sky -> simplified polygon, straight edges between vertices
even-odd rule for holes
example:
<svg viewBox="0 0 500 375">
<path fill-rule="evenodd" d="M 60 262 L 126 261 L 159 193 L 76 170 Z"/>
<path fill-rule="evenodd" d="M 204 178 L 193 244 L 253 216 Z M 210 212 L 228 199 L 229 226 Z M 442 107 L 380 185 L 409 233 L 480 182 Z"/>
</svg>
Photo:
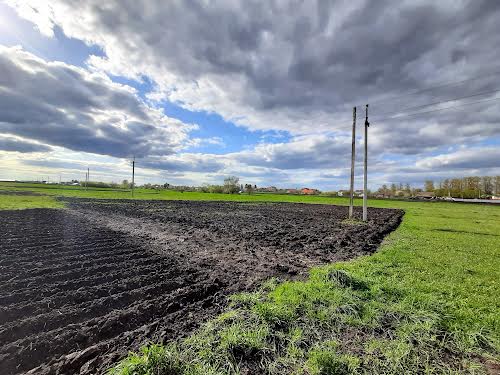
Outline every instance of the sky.
<svg viewBox="0 0 500 375">
<path fill-rule="evenodd" d="M 362 187 L 365 104 L 369 104 L 369 187 L 374 189 L 383 184 L 400 183 L 421 186 L 426 179 L 438 180 L 473 175 L 500 175 L 500 2 L 487 0 L 398 1 L 234 1 L 131 1 L 72 1 L 0 0 L 0 179 L 40 180 L 83 179 L 88 167 L 91 180 L 120 182 L 131 177 L 131 159 L 136 157 L 136 182 L 184 185 L 221 184 L 225 176 L 237 175 L 242 183 L 292 188 L 309 187 L 329 191 L 343 189 L 349 186 L 353 106 L 357 109 L 356 146 L 356 188 Z"/>
</svg>

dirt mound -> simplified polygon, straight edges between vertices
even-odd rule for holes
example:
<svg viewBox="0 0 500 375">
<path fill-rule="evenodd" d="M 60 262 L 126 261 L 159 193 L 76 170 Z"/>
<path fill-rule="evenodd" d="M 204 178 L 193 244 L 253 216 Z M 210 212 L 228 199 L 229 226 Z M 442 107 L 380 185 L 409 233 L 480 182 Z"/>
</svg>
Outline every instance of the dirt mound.
<svg viewBox="0 0 500 375">
<path fill-rule="evenodd" d="M 398 225 L 402 216 L 402 211 L 369 209 L 370 221 L 367 225 L 344 224 L 348 208 L 322 205 L 165 201 L 157 202 L 123 201 L 69 200 L 70 210 L 41 209 L 18 211 L 0 211 L 0 346 L 0 374 L 11 374 L 28 372 L 35 374 L 87 374 L 100 372 L 146 340 L 165 341 L 187 334 L 223 307 L 226 294 L 253 288 L 268 277 L 301 277 L 311 266 L 349 258 L 373 252 L 386 234 Z"/>
</svg>

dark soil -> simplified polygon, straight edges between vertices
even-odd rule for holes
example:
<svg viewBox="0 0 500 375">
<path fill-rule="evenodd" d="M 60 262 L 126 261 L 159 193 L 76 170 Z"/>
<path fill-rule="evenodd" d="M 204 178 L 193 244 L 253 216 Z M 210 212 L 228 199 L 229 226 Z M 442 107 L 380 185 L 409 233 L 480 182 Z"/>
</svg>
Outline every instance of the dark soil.
<svg viewBox="0 0 500 375">
<path fill-rule="evenodd" d="M 80 200 L 67 200 L 69 210 L 39 209 L 0 212 L 0 374 L 30 373 L 35 374 L 86 374 L 101 373 L 114 362 L 147 341 L 168 341 L 187 334 L 223 308 L 227 294 L 251 289 L 270 277 L 301 278 L 311 266 L 352 258 L 374 252 L 385 235 L 397 227 L 404 212 L 396 210 L 369 209 L 369 224 L 346 224 L 347 208 L 327 205 L 234 203 L 230 202 Z"/>
</svg>

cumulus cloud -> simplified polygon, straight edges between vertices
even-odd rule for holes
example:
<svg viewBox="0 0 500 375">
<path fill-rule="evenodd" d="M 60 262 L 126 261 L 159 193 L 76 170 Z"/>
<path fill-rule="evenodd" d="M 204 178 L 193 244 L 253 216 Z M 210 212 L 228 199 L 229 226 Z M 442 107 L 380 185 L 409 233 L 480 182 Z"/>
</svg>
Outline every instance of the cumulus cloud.
<svg viewBox="0 0 500 375">
<path fill-rule="evenodd" d="M 500 4 L 488 0 L 448 1 L 407 1 L 396 3 L 389 1 L 310 1 L 259 2 L 239 1 L 202 2 L 163 1 L 133 2 L 107 1 L 58 1 L 44 2 L 11 0 L 10 4 L 24 17 L 35 23 L 44 34 L 50 35 L 56 24 L 68 35 L 102 47 L 107 56 L 90 58 L 90 64 L 111 73 L 138 79 L 144 75 L 151 77 L 157 85 L 157 90 L 149 97 L 175 101 L 190 109 L 212 111 L 253 129 L 285 129 L 299 134 L 343 128 L 343 119 L 349 117 L 350 106 L 421 88 L 440 82 L 476 75 L 500 58 L 498 49 L 483 47 L 498 45 L 497 21 L 500 14 Z M 438 96 L 449 98 L 449 94 L 472 92 L 495 85 L 490 78 L 457 88 L 452 86 L 439 91 Z M 401 109 L 401 101 L 394 100 L 374 108 L 374 114 Z M 410 97 L 403 105 L 423 103 L 435 98 L 436 92 Z M 466 124 L 489 122 L 485 109 L 474 111 Z M 467 122 L 454 123 L 462 117 L 455 114 L 451 118 L 442 118 L 440 122 L 460 127 Z M 384 122 L 380 128 L 402 134 L 401 126 Z M 418 119 L 423 123 L 437 116 L 433 115 Z M 419 130 L 410 126 L 410 130 L 417 134 Z"/>
<path fill-rule="evenodd" d="M 48 62 L 18 48 L 0 47 L 0 132 L 32 139 L 51 145 L 60 146 L 73 150 L 120 157 L 151 155 L 166 155 L 171 154 L 182 148 L 191 130 L 197 126 L 184 124 L 178 120 L 169 118 L 156 109 L 147 106 L 139 99 L 132 88 L 112 82 L 106 75 L 95 73 L 60 62 Z"/>
<path fill-rule="evenodd" d="M 373 173 L 402 180 L 425 177 L 425 170 L 450 168 L 461 173 L 468 171 L 455 163 L 467 157 L 456 153 L 428 156 L 450 145 L 480 143 L 500 136 L 498 101 L 482 102 L 470 106 L 409 116 L 393 116 L 429 103 L 485 92 L 472 100 L 500 98 L 500 93 L 493 92 L 500 82 L 497 63 L 500 59 L 498 26 L 500 3 L 486 0 L 402 1 L 289 1 L 277 2 L 221 1 L 216 2 L 154 1 L 143 2 L 54 0 L 50 2 L 7 0 L 21 16 L 33 22 L 44 35 L 51 37 L 57 26 L 68 36 L 102 47 L 105 56 L 90 56 L 87 69 L 75 68 L 62 63 L 49 63 L 20 50 L 1 50 L 0 69 L 8 73 L 0 75 L 0 128 L 3 132 L 73 149 L 118 156 L 143 155 L 144 166 L 172 172 L 221 173 L 239 172 L 250 175 L 273 176 L 287 182 L 291 174 L 304 181 L 343 178 L 349 165 L 351 106 L 370 102 L 370 166 Z M 253 148 L 224 155 L 211 155 L 182 152 L 205 144 L 222 144 L 219 139 L 189 138 L 190 126 L 169 118 L 144 104 L 130 88 L 112 82 L 104 73 L 140 80 L 145 76 L 153 82 L 153 90 L 146 95 L 152 102 L 171 101 L 191 110 L 220 114 L 225 119 L 247 128 L 291 132 L 291 142 L 258 144 Z M 472 157 L 480 148 L 467 150 L 471 166 L 488 168 L 498 166 L 494 151 L 485 152 L 491 157 Z M 470 100 L 460 99 L 428 109 L 441 109 L 462 104 Z M 429 86 L 479 77 L 464 83 L 443 85 L 437 90 L 424 90 Z M 385 156 L 400 157 L 399 163 Z"/>
</svg>

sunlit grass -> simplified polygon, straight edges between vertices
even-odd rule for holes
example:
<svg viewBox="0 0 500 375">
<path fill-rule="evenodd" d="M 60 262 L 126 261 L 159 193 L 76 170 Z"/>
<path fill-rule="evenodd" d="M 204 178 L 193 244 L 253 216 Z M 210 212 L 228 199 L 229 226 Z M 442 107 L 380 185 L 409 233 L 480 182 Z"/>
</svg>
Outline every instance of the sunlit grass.
<svg viewBox="0 0 500 375">
<path fill-rule="evenodd" d="M 57 201 L 54 197 L 46 196 L 27 196 L 5 195 L 1 194 L 0 190 L 0 210 L 15 210 L 19 209 L 40 208 L 61 208 L 65 206 L 62 203 Z"/>
</svg>

